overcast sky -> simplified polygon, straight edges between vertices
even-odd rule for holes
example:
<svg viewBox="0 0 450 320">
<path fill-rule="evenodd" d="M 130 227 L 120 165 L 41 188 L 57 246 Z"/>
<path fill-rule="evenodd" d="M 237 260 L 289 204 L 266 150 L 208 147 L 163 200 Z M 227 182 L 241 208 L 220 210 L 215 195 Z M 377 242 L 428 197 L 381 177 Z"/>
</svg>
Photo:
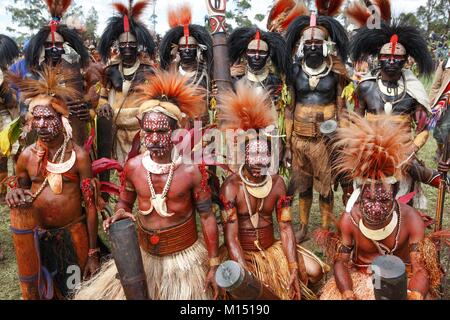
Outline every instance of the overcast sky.
<svg viewBox="0 0 450 320">
<path fill-rule="evenodd" d="M 81 5 L 86 16 L 91 7 L 95 7 L 99 14 L 99 25 L 97 33 L 100 34 L 106 26 L 106 21 L 113 13 L 111 3 L 121 1 L 125 3 L 129 0 L 74 0 L 74 3 Z M 169 27 L 167 21 L 167 9 L 170 5 L 174 5 L 185 2 L 187 0 L 156 0 L 156 12 L 158 19 L 156 27 L 156 31 L 162 35 Z M 394 16 L 404 12 L 413 12 L 421 5 L 425 5 L 427 0 L 392 0 Z M 205 0 L 190 0 L 189 2 L 193 8 L 193 23 L 203 24 L 205 15 L 207 14 Z M 273 1 L 271 0 L 251 0 L 252 4 L 252 10 L 248 12 L 249 18 L 253 18 L 257 13 L 267 14 L 269 8 Z M 7 11 L 3 9 L 0 14 L 0 33 L 4 33 L 9 34 L 6 30 L 6 26 L 14 27 L 15 25 Z M 150 7 L 143 17 L 143 21 L 147 23 L 150 28 L 150 17 L 154 8 Z M 14 4 L 14 0 L 0 0 L 3 8 L 9 5 Z M 258 24 L 261 28 L 265 28 L 266 20 Z"/>
</svg>

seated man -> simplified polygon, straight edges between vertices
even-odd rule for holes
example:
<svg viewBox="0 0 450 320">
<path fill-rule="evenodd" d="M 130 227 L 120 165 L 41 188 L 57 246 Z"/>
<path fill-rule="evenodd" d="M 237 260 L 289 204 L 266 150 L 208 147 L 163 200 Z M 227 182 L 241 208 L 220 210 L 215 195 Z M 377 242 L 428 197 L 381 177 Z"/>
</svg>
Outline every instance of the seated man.
<svg viewBox="0 0 450 320">
<path fill-rule="evenodd" d="M 423 299 L 436 290 L 441 276 L 438 263 L 431 258 L 423 259 L 424 255 L 431 257 L 436 253 L 434 245 L 429 238 L 425 238 L 425 225 L 421 215 L 417 210 L 396 200 L 399 182 L 404 176 L 404 164 L 415 150 L 408 131 L 384 118 L 370 123 L 356 116 L 351 116 L 352 123 L 349 128 L 340 129 L 338 140 L 343 149 L 339 156 L 338 171 L 346 174 L 358 185 L 350 199 L 345 212 L 341 217 L 339 223 L 340 234 L 339 245 L 335 254 L 334 277 L 325 285 L 321 299 L 325 300 L 344 299 L 374 299 L 374 291 L 370 274 L 367 270 L 377 256 L 384 255 L 394 255 L 402 259 L 406 265 L 409 278 L 408 291 L 408 299 Z"/>
<path fill-rule="evenodd" d="M 230 257 L 255 274 L 257 278 L 267 285 L 282 299 L 300 299 L 301 294 L 308 298 L 314 298 L 314 294 L 307 288 L 308 279 L 313 283 L 319 281 L 328 269 L 314 254 L 301 247 L 296 245 L 292 224 L 292 217 L 290 209 L 291 199 L 286 196 L 286 186 L 284 180 L 277 174 L 267 173 L 271 163 L 271 152 L 270 143 L 260 133 L 259 138 L 253 137 L 245 144 L 245 163 L 241 165 L 239 171 L 226 179 L 221 188 L 220 196 L 224 206 L 223 219 L 225 226 L 225 240 Z M 275 123 L 274 115 L 267 111 L 270 106 L 269 92 L 262 93 L 241 80 L 236 87 L 237 93 L 230 92 L 222 98 L 222 103 L 219 107 L 219 120 L 222 129 L 245 130 L 253 129 L 254 134 L 258 131 L 262 133 L 265 128 Z M 282 241 L 276 241 L 274 233 L 274 226 L 272 215 L 276 211 Z"/>
<path fill-rule="evenodd" d="M 159 71 L 147 79 L 146 83 L 139 86 L 133 98 L 134 104 L 140 106 L 139 114 L 143 114 L 140 122 L 142 140 L 137 142 L 146 147 L 146 152 L 133 157 L 130 153 L 121 178 L 122 188 L 114 216 L 105 221 L 104 226 L 106 230 L 116 221 L 129 218 L 136 222 L 149 295 L 152 300 L 202 300 L 216 298 L 218 294 L 214 276 L 220 262 L 218 258 L 218 229 L 216 220 L 212 210 L 211 194 L 203 182 L 208 179 L 197 166 L 182 163 L 182 157 L 171 158 L 173 149 L 172 134 L 175 130 L 183 126 L 183 121 L 196 118 L 205 110 L 204 96 L 197 91 L 197 87 L 188 84 L 188 79 L 175 72 Z M 74 299 L 125 299 L 125 294 L 117 274 L 117 269 L 113 259 L 102 267 L 98 275 L 82 286 Z M 199 237 L 196 222 L 196 212 L 198 212 L 203 231 L 203 237 Z M 131 213 L 136 199 L 138 200 L 138 213 L 136 217 Z"/>
</svg>

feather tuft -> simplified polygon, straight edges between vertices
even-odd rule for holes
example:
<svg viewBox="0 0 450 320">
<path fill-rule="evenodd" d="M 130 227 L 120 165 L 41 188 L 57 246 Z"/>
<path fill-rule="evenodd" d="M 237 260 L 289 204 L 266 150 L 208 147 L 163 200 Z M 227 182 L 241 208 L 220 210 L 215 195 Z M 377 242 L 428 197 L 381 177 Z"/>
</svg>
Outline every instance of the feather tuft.
<svg viewBox="0 0 450 320">
<path fill-rule="evenodd" d="M 62 18 L 72 3 L 72 0 L 45 0 L 45 2 L 52 17 Z"/>
<path fill-rule="evenodd" d="M 135 90 L 134 101 L 134 105 L 139 105 L 148 100 L 156 99 L 167 100 L 175 104 L 182 112 L 186 114 L 192 119 L 197 118 L 205 112 L 205 93 L 202 88 L 189 83 L 189 77 L 180 75 L 176 70 L 164 71 L 166 70 L 158 70 L 152 75 L 148 76 L 145 83 L 138 86 Z"/>
<path fill-rule="evenodd" d="M 319 15 L 323 15 L 332 17 L 338 15 L 339 12 L 344 2 L 344 0 L 316 0 L 316 5 L 318 12 Z"/>
<path fill-rule="evenodd" d="M 360 28 L 367 24 L 368 19 L 370 18 L 371 14 L 366 6 L 357 1 L 354 1 L 354 2 L 350 4 L 348 8 L 346 9 L 345 14 L 351 21 L 354 24 L 359 28 Z"/>
<path fill-rule="evenodd" d="M 382 19 L 383 20 L 388 23 L 390 22 L 392 17 L 391 6 L 391 1 L 389 0 L 372 0 L 373 4 L 377 6 L 379 8 L 381 17 Z"/>
<path fill-rule="evenodd" d="M 300 2 L 290 11 L 281 25 L 282 29 L 282 30 L 286 30 L 288 28 L 292 21 L 301 16 L 306 16 L 310 14 L 309 10 L 303 2 Z"/>
<path fill-rule="evenodd" d="M 169 8 L 168 15 L 169 24 L 171 28 L 176 28 L 174 27 L 181 26 L 190 25 L 192 21 L 192 11 L 191 6 L 187 3 L 183 3 L 182 5 L 175 7 L 173 7 Z"/>
<path fill-rule="evenodd" d="M 274 124 L 276 120 L 271 111 L 271 107 L 270 98 L 267 92 L 263 93 L 245 82 L 241 80 L 237 82 L 235 92 L 231 90 L 223 94 L 218 105 L 219 111 L 218 116 L 221 130 L 231 129 L 236 130 L 240 129 L 244 130 L 255 129 L 262 129 Z"/>
</svg>

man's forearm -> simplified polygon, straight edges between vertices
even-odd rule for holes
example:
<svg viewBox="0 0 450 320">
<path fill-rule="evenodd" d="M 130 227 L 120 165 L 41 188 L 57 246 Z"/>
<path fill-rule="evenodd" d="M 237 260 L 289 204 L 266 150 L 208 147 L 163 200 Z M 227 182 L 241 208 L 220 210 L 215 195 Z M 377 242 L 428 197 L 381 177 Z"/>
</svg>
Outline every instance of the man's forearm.
<svg viewBox="0 0 450 320">
<path fill-rule="evenodd" d="M 205 243 L 209 258 L 216 258 L 218 255 L 218 246 L 219 242 L 217 222 L 214 215 L 211 211 L 210 213 L 203 213 L 201 216 L 202 229 Z"/>
<path fill-rule="evenodd" d="M 96 208 L 94 206 L 90 206 L 87 210 L 88 211 L 87 218 L 87 225 L 89 241 L 89 248 L 92 249 L 98 248 L 97 247 L 98 223 L 98 217 Z"/>
<path fill-rule="evenodd" d="M 348 261 L 338 260 L 335 263 L 334 268 L 334 272 L 335 280 L 337 287 L 342 294 L 346 292 L 353 291 L 353 285 L 349 270 Z"/>
</svg>

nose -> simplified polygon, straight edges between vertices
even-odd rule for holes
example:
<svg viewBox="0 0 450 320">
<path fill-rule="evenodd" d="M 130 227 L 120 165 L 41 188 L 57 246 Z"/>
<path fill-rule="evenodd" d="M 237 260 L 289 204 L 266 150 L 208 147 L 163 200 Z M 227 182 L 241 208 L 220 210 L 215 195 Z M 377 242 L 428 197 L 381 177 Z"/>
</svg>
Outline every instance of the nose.
<svg viewBox="0 0 450 320">
<path fill-rule="evenodd" d="M 37 127 L 39 128 L 43 128 L 45 124 L 45 123 L 44 119 L 39 119 L 37 122 Z"/>
</svg>

